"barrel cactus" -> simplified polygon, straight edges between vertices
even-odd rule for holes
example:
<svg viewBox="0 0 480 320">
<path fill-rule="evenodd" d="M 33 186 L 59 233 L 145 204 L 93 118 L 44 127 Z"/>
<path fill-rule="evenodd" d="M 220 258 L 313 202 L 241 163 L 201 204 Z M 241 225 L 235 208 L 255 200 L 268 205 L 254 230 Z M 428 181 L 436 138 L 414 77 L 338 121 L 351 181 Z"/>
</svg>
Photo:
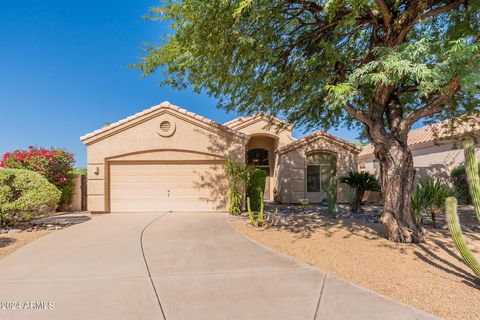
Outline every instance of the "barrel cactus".
<svg viewBox="0 0 480 320">
<path fill-rule="evenodd" d="M 470 137 L 464 141 L 465 170 L 467 175 L 467 179 L 469 188 L 473 206 L 474 204 L 475 211 L 477 218 L 477 220 L 480 224 L 480 180 L 479 173 L 478 162 L 475 149 L 475 140 Z"/>
<path fill-rule="evenodd" d="M 446 217 L 449 229 L 452 235 L 453 240 L 455 245 L 457 249 L 460 253 L 468 267 L 470 267 L 476 276 L 480 279 L 480 264 L 476 258 L 468 247 L 462 233 L 457 212 L 457 199 L 453 197 L 448 197 L 445 205 L 446 211 Z"/>
</svg>

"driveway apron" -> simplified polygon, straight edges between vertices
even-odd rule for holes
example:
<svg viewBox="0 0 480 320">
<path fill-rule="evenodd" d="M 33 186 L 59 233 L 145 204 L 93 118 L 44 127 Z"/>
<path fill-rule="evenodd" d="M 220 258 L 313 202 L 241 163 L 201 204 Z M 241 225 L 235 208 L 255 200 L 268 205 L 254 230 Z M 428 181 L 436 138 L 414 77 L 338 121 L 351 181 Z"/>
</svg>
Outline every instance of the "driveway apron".
<svg viewBox="0 0 480 320">
<path fill-rule="evenodd" d="M 85 223 L 52 233 L 20 249 L 0 262 L 0 303 L 11 303 L 0 310 L 0 319 L 224 319 L 433 319 L 433 316 L 349 283 L 339 278 L 271 250 L 244 237 L 231 226 L 226 215 L 215 213 L 160 213 L 156 214 L 111 214 L 95 218 Z"/>
</svg>

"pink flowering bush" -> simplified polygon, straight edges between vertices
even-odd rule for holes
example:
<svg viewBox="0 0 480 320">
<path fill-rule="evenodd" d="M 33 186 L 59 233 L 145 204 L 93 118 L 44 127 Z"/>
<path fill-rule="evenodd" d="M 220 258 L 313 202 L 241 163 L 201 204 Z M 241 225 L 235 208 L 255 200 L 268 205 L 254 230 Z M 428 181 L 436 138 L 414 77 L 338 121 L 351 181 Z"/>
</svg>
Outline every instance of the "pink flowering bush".
<svg viewBox="0 0 480 320">
<path fill-rule="evenodd" d="M 75 160 L 70 152 L 58 149 L 37 148 L 29 145 L 28 150 L 17 150 L 4 154 L 0 163 L 0 167 L 6 168 L 30 170 L 38 173 L 47 179 L 51 183 L 59 189 L 62 193 L 60 201 L 60 206 L 64 205 L 68 205 L 71 201 L 73 194 L 73 184 L 72 180 Z"/>
</svg>

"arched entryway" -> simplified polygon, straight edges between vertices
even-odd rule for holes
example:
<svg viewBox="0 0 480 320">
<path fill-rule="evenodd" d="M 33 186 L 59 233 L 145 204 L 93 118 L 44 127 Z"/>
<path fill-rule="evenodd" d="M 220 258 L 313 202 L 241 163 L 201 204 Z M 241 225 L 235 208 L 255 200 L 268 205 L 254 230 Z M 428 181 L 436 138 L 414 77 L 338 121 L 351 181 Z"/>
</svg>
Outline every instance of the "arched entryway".
<svg viewBox="0 0 480 320">
<path fill-rule="evenodd" d="M 246 150 L 246 161 L 249 166 L 264 170 L 267 174 L 267 178 L 265 186 L 265 200 L 273 200 L 274 180 L 275 174 L 274 170 L 276 161 L 275 151 L 278 145 L 278 139 L 270 136 L 262 135 L 252 135 L 248 143 Z"/>
</svg>

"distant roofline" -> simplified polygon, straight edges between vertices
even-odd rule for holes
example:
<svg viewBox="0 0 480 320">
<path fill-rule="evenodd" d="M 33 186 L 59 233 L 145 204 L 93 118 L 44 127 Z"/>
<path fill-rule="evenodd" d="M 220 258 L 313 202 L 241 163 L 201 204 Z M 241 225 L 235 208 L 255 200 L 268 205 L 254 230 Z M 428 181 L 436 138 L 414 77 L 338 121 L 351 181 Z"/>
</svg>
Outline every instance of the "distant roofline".
<svg viewBox="0 0 480 320">
<path fill-rule="evenodd" d="M 480 125 L 478 121 L 471 123 L 470 122 L 466 125 L 461 125 L 456 128 L 454 132 L 449 131 L 448 126 L 452 119 L 448 119 L 443 121 L 423 126 L 419 128 L 411 130 L 408 134 L 408 146 L 413 149 L 427 145 L 429 146 L 438 141 L 446 141 L 463 135 L 470 132 L 480 132 Z M 363 147 L 362 151 L 358 154 L 359 160 L 369 160 L 374 158 L 374 146 L 370 143 Z"/>
</svg>

